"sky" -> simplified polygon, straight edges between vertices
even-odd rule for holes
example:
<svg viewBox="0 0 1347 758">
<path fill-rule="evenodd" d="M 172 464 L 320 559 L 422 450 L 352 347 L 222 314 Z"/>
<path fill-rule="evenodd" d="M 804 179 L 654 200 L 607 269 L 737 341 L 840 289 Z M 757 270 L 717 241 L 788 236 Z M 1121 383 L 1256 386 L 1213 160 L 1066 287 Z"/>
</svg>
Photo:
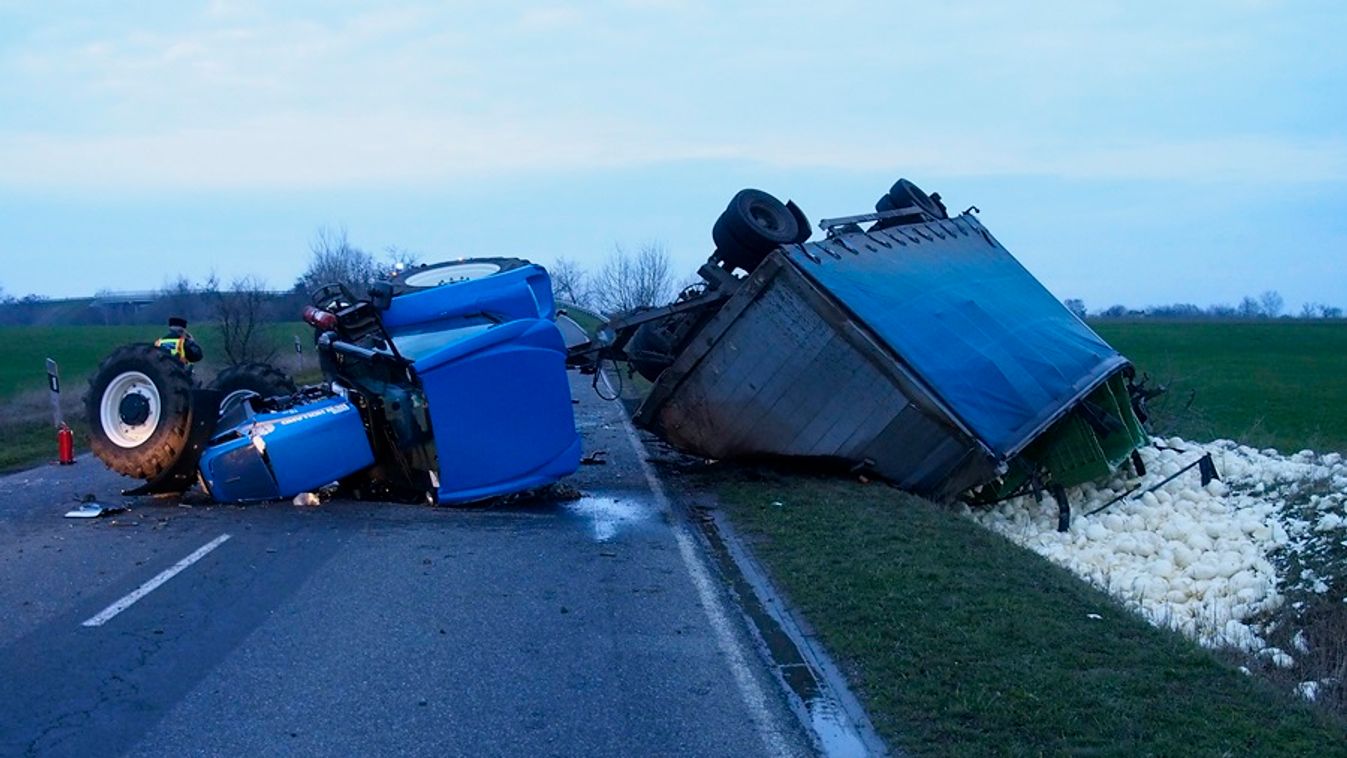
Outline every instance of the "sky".
<svg viewBox="0 0 1347 758">
<path fill-rule="evenodd" d="M 410 249 L 427 261 L 482 255 L 514 255 L 547 264 L 562 256 L 596 268 L 615 247 L 662 242 L 689 277 L 711 251 L 711 224 L 736 190 L 752 186 L 798 202 L 813 219 L 863 212 L 900 176 L 941 194 L 952 211 L 977 205 L 982 222 L 1057 296 L 1082 298 L 1088 306 L 1228 303 L 1275 288 L 1294 312 L 1307 300 L 1347 306 L 1347 25 L 1342 2 L 968 2 L 950 3 L 624 0 L 582 3 L 117 2 L 0 2 L 0 288 L 10 295 L 80 296 L 103 290 L 153 290 L 173 278 L 258 276 L 276 288 L 288 288 L 307 263 L 309 244 L 320 227 L 345 227 L 352 242 L 377 254 L 390 245 Z"/>
</svg>

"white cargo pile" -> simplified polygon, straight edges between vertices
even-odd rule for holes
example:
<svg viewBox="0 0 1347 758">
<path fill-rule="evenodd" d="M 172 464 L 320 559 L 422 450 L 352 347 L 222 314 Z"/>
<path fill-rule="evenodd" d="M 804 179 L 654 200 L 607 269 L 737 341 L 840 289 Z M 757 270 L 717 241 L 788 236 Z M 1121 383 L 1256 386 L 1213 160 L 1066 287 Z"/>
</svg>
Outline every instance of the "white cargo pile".
<svg viewBox="0 0 1347 758">
<path fill-rule="evenodd" d="M 1148 476 L 1138 481 L 1128 469 L 1106 485 L 1086 485 L 1067 492 L 1073 514 L 1070 532 L 1057 533 L 1057 504 L 1046 494 L 1041 505 L 1030 496 L 967 511 L 973 519 L 1060 564 L 1123 601 L 1153 623 L 1172 627 L 1207 646 L 1240 648 L 1285 669 L 1296 664 L 1290 652 L 1266 645 L 1257 622 L 1261 613 L 1278 609 L 1290 589 L 1323 593 L 1341 577 L 1301 570 L 1298 576 L 1279 576 L 1274 558 L 1318 549 L 1324 541 L 1347 541 L 1344 500 L 1347 495 L 1347 466 L 1339 454 L 1317 455 L 1309 450 L 1283 457 L 1271 449 L 1260 451 L 1223 440 L 1202 445 L 1175 438 L 1141 450 Z M 1188 471 L 1155 492 L 1129 497 L 1094 516 L 1085 516 L 1139 483 L 1139 494 L 1209 452 L 1222 479 L 1201 487 L 1198 469 Z"/>
</svg>

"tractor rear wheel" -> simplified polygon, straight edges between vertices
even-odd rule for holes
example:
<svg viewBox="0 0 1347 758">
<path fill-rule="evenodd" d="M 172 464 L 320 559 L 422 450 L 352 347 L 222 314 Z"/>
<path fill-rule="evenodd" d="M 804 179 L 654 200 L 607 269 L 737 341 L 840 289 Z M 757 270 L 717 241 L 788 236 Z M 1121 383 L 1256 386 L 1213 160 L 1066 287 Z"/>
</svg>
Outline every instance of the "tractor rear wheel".
<svg viewBox="0 0 1347 758">
<path fill-rule="evenodd" d="M 125 475 L 142 479 L 153 479 L 171 467 L 185 448 L 190 425 L 192 378 L 186 367 L 163 349 L 144 343 L 123 346 L 115 350 L 100 365 L 91 380 L 85 403 L 90 426 L 90 446 L 95 455 L 111 469 Z"/>
<path fill-rule="evenodd" d="M 391 280 L 394 294 L 436 287 L 441 285 L 476 279 L 519 268 L 529 264 L 524 260 L 516 258 L 490 257 L 486 258 L 472 258 L 427 265 L 410 267 L 396 274 Z"/>
</svg>

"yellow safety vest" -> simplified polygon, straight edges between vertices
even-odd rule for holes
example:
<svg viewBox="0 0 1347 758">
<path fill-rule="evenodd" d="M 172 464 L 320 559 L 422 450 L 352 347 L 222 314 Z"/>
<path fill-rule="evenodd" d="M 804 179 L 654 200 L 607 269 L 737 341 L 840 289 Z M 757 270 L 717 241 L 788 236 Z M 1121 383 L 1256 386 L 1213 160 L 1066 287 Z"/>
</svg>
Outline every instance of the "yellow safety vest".
<svg viewBox="0 0 1347 758">
<path fill-rule="evenodd" d="M 155 341 L 155 346 L 166 350 L 180 361 L 184 363 L 188 363 L 185 351 L 185 347 L 187 338 L 161 338 Z"/>
</svg>

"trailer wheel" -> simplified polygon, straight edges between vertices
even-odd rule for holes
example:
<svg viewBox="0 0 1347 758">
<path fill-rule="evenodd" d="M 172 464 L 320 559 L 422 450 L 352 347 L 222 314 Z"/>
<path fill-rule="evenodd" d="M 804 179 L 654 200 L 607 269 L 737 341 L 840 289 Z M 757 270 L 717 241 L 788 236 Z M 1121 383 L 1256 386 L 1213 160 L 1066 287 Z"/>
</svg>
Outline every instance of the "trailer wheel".
<svg viewBox="0 0 1347 758">
<path fill-rule="evenodd" d="M 90 427 L 90 446 L 95 455 L 111 469 L 124 475 L 151 480 L 170 468 L 184 449 L 189 431 L 192 379 L 185 366 L 162 349 L 150 344 L 133 344 L 118 348 L 102 362 L 92 378 L 85 401 Z"/>
<path fill-rule="evenodd" d="M 774 196 L 756 189 L 744 189 L 735 195 L 713 226 L 712 235 L 719 257 L 732 268 L 740 268 L 752 272 L 772 250 L 781 245 L 793 243 L 799 238 L 800 230 L 796 216 Z"/>
<path fill-rule="evenodd" d="M 948 214 L 944 207 L 937 202 L 925 192 L 912 182 L 904 178 L 900 178 L 891 188 L 887 196 L 890 206 L 889 210 L 905 207 L 915 206 L 933 219 L 948 219 Z M 879 205 L 884 202 L 882 197 L 880 203 L 876 203 L 876 209 L 880 210 Z"/>
<path fill-rule="evenodd" d="M 220 404 L 220 411 L 222 415 L 235 404 L 252 395 L 264 397 L 289 396 L 298 391 L 291 376 L 268 364 L 255 362 L 233 366 L 222 371 L 211 384 L 211 388 L 220 391 L 223 395 Z"/>
<path fill-rule="evenodd" d="M 395 275 L 391 280 L 394 295 L 416 290 L 427 289 L 457 282 L 476 279 L 516 269 L 528 265 L 527 261 L 517 258 L 487 257 L 485 258 L 470 258 L 433 264 L 411 267 Z"/>
<path fill-rule="evenodd" d="M 674 354 L 673 335 L 667 330 L 667 325 L 661 322 L 649 322 L 639 326 L 625 347 L 625 351 L 633 368 L 644 378 L 652 383 L 657 381 L 662 372 L 674 362 Z"/>
</svg>

